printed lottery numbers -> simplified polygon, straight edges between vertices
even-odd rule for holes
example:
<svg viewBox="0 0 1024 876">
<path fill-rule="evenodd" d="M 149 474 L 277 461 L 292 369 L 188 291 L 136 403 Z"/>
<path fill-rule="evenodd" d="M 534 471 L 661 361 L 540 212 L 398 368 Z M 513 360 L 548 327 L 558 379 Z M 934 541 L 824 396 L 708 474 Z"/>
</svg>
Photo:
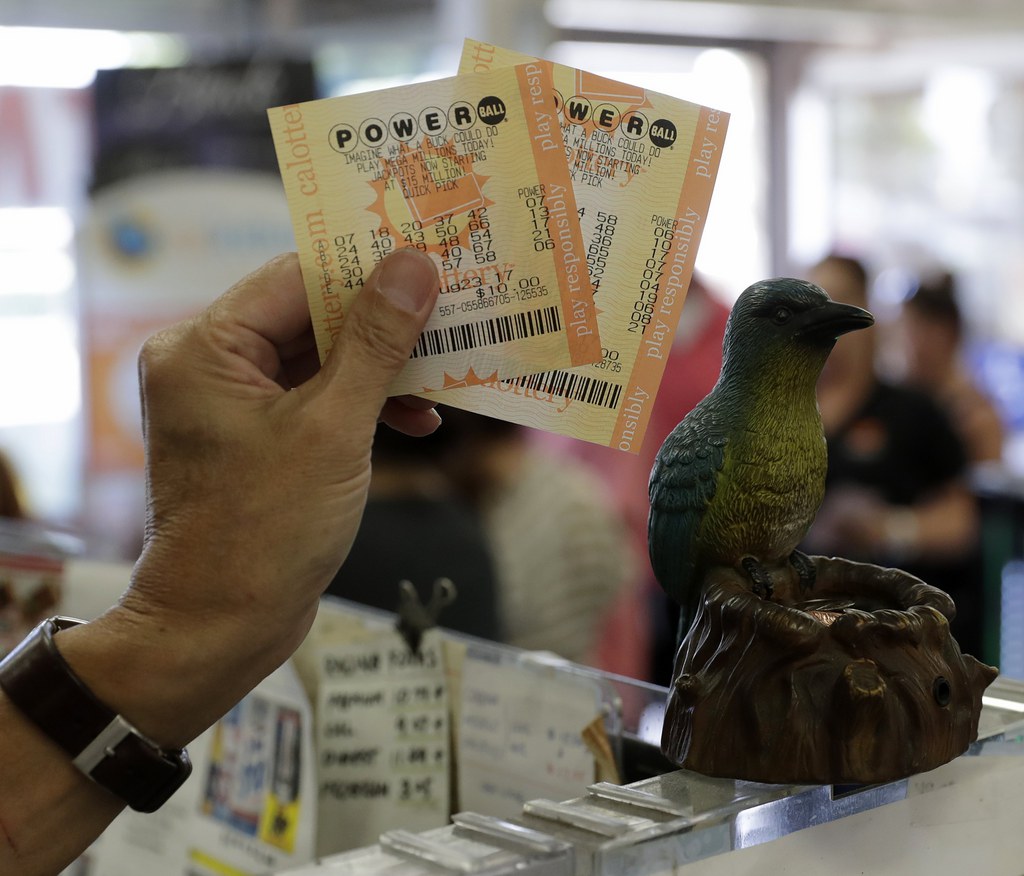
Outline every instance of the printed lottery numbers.
<svg viewBox="0 0 1024 876">
<path fill-rule="evenodd" d="M 597 223 L 588 245 L 587 254 L 588 269 L 595 294 L 599 291 L 601 281 L 607 265 L 607 261 L 619 218 L 615 214 L 597 210 Z"/>
<path fill-rule="evenodd" d="M 338 266 L 338 273 L 342 283 L 347 289 L 354 289 L 362 286 L 364 281 L 364 270 L 358 248 L 354 241 L 354 233 L 336 235 L 334 239 L 335 255 Z"/>
<path fill-rule="evenodd" d="M 673 232 L 671 227 L 658 224 L 654 230 L 654 240 L 642 273 L 639 292 L 632 309 L 628 331 L 644 333 L 651 320 L 658 297 L 658 287 L 664 271 L 664 263 L 673 243 Z"/>
</svg>

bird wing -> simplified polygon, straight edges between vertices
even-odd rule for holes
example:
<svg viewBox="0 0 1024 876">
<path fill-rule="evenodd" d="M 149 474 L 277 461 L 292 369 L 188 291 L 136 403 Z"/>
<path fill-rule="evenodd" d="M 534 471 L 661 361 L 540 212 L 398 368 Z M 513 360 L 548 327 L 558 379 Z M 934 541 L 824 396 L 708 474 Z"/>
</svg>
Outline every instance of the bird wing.
<svg viewBox="0 0 1024 876">
<path fill-rule="evenodd" d="M 706 398 L 668 436 L 657 455 L 649 483 L 650 507 L 648 529 L 648 540 L 651 563 L 657 580 L 670 597 L 680 604 L 685 612 L 692 612 L 696 598 L 694 579 L 698 563 L 697 535 L 708 506 L 715 494 L 718 476 L 723 467 L 728 441 L 724 426 L 713 405 Z"/>
</svg>

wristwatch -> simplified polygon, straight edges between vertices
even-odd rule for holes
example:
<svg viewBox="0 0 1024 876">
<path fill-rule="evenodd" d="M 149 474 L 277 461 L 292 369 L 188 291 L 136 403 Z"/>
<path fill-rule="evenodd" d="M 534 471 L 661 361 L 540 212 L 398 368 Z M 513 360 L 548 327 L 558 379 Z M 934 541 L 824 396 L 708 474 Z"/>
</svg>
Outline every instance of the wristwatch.
<svg viewBox="0 0 1024 876">
<path fill-rule="evenodd" d="M 125 801 L 132 809 L 143 812 L 154 812 L 179 788 L 191 773 L 192 767 L 186 749 L 162 749 L 94 695 L 73 672 L 56 647 L 54 634 L 84 622 L 73 618 L 54 617 L 40 623 L 25 639 L 0 662 L 0 686 L 12 702 L 47 736 L 68 752 L 77 768 L 94 781 Z"/>
</svg>

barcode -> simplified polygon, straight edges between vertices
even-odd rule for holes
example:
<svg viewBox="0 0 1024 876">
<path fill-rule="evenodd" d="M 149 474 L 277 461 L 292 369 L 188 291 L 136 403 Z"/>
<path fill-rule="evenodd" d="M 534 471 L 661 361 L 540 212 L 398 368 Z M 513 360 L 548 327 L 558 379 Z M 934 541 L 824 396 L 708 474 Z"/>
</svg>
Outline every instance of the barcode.
<svg viewBox="0 0 1024 876">
<path fill-rule="evenodd" d="M 623 386 L 577 373 L 562 371 L 550 371 L 502 381 L 506 385 L 517 386 L 537 392 L 547 393 L 569 399 L 612 409 L 617 409 Z"/>
<path fill-rule="evenodd" d="M 556 305 L 540 309 L 502 316 L 475 322 L 424 331 L 411 355 L 412 358 L 462 351 L 560 331 L 562 327 L 561 315 Z"/>
</svg>

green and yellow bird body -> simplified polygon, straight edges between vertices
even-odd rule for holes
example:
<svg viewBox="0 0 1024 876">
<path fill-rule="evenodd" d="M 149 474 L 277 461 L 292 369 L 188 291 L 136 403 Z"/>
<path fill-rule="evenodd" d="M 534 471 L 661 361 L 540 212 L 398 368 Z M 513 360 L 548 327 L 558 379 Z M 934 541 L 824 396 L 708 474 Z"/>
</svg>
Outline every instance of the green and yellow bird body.
<svg viewBox="0 0 1024 876">
<path fill-rule="evenodd" d="M 694 615 L 706 572 L 717 565 L 737 568 L 750 576 L 755 590 L 771 590 L 770 579 L 762 570 L 792 560 L 802 575 L 811 573 L 795 552 L 814 518 L 824 494 L 827 452 L 815 391 L 820 372 L 839 334 L 871 325 L 874 319 L 863 309 L 834 302 L 820 288 L 804 281 L 783 278 L 761 282 L 746 289 L 734 305 L 725 333 L 722 370 L 716 386 L 668 436 L 657 455 L 650 479 L 649 553 L 655 576 L 667 593 L 682 607 L 682 633 Z"/>
</svg>

